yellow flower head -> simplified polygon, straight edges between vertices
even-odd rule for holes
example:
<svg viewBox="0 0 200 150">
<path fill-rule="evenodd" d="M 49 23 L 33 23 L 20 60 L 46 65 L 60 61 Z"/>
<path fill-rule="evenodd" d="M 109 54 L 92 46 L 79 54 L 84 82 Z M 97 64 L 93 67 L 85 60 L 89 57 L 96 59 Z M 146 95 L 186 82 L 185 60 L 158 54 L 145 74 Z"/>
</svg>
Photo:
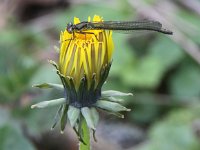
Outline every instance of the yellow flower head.
<svg viewBox="0 0 200 150">
<path fill-rule="evenodd" d="M 113 50 L 112 31 L 98 30 L 87 30 L 82 32 L 82 33 L 74 31 L 74 33 L 70 33 L 66 30 L 60 34 L 60 53 L 59 58 L 58 69 L 60 73 L 67 81 L 67 86 L 69 86 L 73 83 L 76 92 L 78 92 L 83 81 L 88 83 L 84 87 L 84 88 L 95 91 L 96 88 L 100 90 L 107 77 L 110 67 L 112 56 Z M 95 15 L 92 22 L 101 22 L 104 20 L 100 17 Z M 80 23 L 80 20 L 78 18 L 74 18 L 74 23 L 75 25 Z M 90 22 L 90 17 L 88 17 L 88 22 Z"/>
</svg>

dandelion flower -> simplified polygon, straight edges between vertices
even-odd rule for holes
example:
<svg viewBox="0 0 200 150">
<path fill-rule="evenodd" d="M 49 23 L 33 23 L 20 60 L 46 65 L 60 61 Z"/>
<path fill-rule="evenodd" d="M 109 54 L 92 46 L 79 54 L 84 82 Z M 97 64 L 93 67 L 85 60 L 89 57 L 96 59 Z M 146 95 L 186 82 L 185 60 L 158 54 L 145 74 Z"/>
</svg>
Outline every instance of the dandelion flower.
<svg viewBox="0 0 200 150">
<path fill-rule="evenodd" d="M 57 73 L 61 79 L 62 85 L 47 83 L 36 85 L 34 86 L 41 88 L 56 88 L 62 90 L 64 93 L 64 97 L 59 99 L 41 102 L 32 106 L 32 108 L 41 108 L 56 105 L 60 105 L 57 113 L 55 118 L 55 122 L 52 127 L 53 129 L 60 119 L 61 129 L 62 133 L 68 120 L 77 134 L 81 142 L 82 139 L 82 131 L 80 127 L 82 120 L 86 121 L 88 127 L 95 131 L 99 118 L 98 112 L 96 108 L 101 109 L 116 115 L 123 118 L 123 115 L 119 112 L 124 111 L 131 111 L 120 104 L 121 100 L 117 97 L 132 95 L 131 93 L 124 93 L 117 91 L 110 90 L 108 91 L 102 91 L 102 87 L 106 80 L 107 79 L 112 62 L 112 56 L 114 47 L 112 37 L 112 31 L 98 30 L 88 30 L 84 34 L 82 33 L 75 32 L 72 34 L 66 30 L 60 33 L 60 45 L 59 58 L 58 63 L 51 61 L 49 62 L 56 67 Z M 100 22 L 104 20 L 100 17 L 95 15 L 92 22 Z M 74 18 L 74 24 L 80 23 L 80 20 L 78 18 Z M 88 17 L 88 21 L 90 22 L 90 17 Z"/>
</svg>

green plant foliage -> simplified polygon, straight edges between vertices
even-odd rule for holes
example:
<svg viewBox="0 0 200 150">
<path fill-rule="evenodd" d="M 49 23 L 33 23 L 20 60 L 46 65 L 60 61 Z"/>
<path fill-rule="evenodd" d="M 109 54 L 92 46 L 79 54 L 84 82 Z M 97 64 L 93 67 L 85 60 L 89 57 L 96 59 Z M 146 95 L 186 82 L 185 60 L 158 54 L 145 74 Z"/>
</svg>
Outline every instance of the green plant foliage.
<svg viewBox="0 0 200 150">
<path fill-rule="evenodd" d="M 200 67 L 193 62 L 193 61 L 189 59 L 187 60 L 185 59 L 184 63 L 183 61 L 180 67 L 174 74 L 171 78 L 170 82 L 169 83 L 170 88 L 170 92 L 176 96 L 181 98 L 180 100 L 193 102 L 194 101 L 199 101 L 198 97 L 200 96 L 200 79 L 199 81 L 200 73 Z"/>
<path fill-rule="evenodd" d="M 31 50 L 31 45 L 33 49 L 38 47 L 32 45 L 36 45 L 38 46 L 42 44 L 44 40 L 38 40 L 39 38 L 40 37 L 33 33 L 35 32 L 27 32 L 24 28 L 20 29 L 12 28 L 10 27 L 5 30 L 0 32 L 2 37 L 3 37 L 0 42 L 0 69 L 1 67 L 0 74 L 0 93 L 1 97 L 0 98 L 0 102 L 3 103 L 15 101 L 18 101 L 20 97 L 23 93 L 27 92 L 29 88 L 29 83 L 37 69 L 38 69 L 38 62 L 34 60 L 34 58 L 30 55 L 34 53 Z"/>
<path fill-rule="evenodd" d="M 36 63 L 30 58 L 19 54 L 15 51 L 11 52 L 11 50 L 9 50 L 5 52 L 1 51 L 0 54 L 0 59 L 2 67 L 0 73 L 0 85 L 1 83 L 0 91 L 1 99 L 0 97 L 0 102 L 5 102 L 14 101 L 18 100 L 22 93 L 28 90 L 29 88 L 29 83 L 34 73 L 37 69 L 38 67 Z M 7 59 L 9 56 L 9 60 Z"/>
<path fill-rule="evenodd" d="M 157 87 L 165 73 L 174 67 L 182 58 L 184 56 L 183 53 L 178 45 L 174 43 L 168 38 L 163 36 L 159 36 L 156 40 L 152 42 L 151 46 L 147 49 L 147 54 L 141 58 L 135 58 L 136 60 L 131 62 L 124 68 L 123 68 L 124 72 L 121 72 L 121 76 L 126 85 L 130 85 L 141 88 L 149 88 L 151 89 Z"/>
<path fill-rule="evenodd" d="M 20 125 L 17 121 L 12 119 L 8 110 L 4 109 L 0 107 L 0 142 L 0 149 L 3 150 L 21 150 L 25 148 L 28 150 L 34 150 L 34 148 L 31 143 L 22 133 L 21 128 L 20 130 Z"/>
<path fill-rule="evenodd" d="M 3 150 L 21 150 L 25 148 L 27 149 L 25 150 L 34 150 L 34 148 L 31 144 L 22 134 L 19 129 L 15 129 L 15 128 L 7 124 L 8 125 L 5 125 L 1 127 L 0 128 L 0 149 Z"/>
<path fill-rule="evenodd" d="M 194 121 L 200 117 L 200 110 L 199 106 L 195 106 L 188 109 L 181 109 L 172 111 L 164 120 L 158 122 L 151 127 L 149 134 L 149 142 L 140 147 L 138 150 L 153 150 L 157 149 L 162 150 L 167 150 L 171 149 L 178 150 L 198 150 L 200 149 L 200 145 L 199 140 L 195 134 L 194 130 L 192 130 L 192 128 Z"/>
<path fill-rule="evenodd" d="M 139 98 L 135 98 L 138 102 L 137 104 L 134 99 L 129 101 L 130 108 L 132 105 L 132 110 L 131 112 L 127 114 L 130 119 L 139 124 L 147 124 L 155 121 L 159 116 L 159 115 L 164 108 L 164 107 L 157 105 L 155 98 L 152 94 L 148 93 L 143 93 L 141 97 L 140 96 L 136 96 Z M 139 93 L 136 93 L 136 95 L 139 95 Z"/>
</svg>

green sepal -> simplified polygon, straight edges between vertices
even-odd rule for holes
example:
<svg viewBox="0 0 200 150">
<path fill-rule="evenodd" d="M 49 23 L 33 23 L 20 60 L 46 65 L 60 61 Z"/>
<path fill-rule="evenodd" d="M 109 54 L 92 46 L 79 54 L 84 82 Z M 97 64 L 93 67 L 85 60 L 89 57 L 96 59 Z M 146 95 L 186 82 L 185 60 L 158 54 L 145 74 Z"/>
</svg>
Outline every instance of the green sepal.
<svg viewBox="0 0 200 150">
<path fill-rule="evenodd" d="M 80 109 L 79 109 L 75 107 L 70 105 L 67 112 L 68 118 L 71 126 L 74 127 L 79 117 L 80 113 Z"/>
<path fill-rule="evenodd" d="M 113 112 L 126 111 L 130 111 L 130 109 L 128 109 L 120 104 L 118 103 L 108 101 L 102 100 L 98 100 L 95 105 L 96 106 L 103 109 Z"/>
<path fill-rule="evenodd" d="M 68 80 L 69 80 L 70 86 L 69 92 L 72 93 L 76 98 L 77 96 L 76 92 L 77 94 L 74 82 L 74 79 L 71 77 L 67 76 Z"/>
<path fill-rule="evenodd" d="M 110 111 L 100 108 L 99 109 L 101 110 L 106 112 L 104 113 L 112 114 L 110 115 L 114 115 L 120 118 L 124 118 L 124 115 L 118 112 L 114 112 Z"/>
<path fill-rule="evenodd" d="M 82 109 L 81 107 L 81 112 L 86 121 L 86 122 L 88 126 L 89 127 L 94 130 L 96 130 L 96 127 L 98 120 L 95 118 L 98 113 L 91 109 L 87 107 L 83 107 Z"/>
<path fill-rule="evenodd" d="M 96 109 L 97 108 L 91 107 L 90 109 L 91 113 L 94 123 L 95 129 L 98 124 L 99 120 L 99 114 Z"/>
<path fill-rule="evenodd" d="M 63 110 L 61 120 L 61 124 L 60 122 L 61 128 L 61 132 L 62 134 L 64 130 L 67 122 L 67 116 L 68 106 L 70 105 L 66 104 L 65 104 L 63 108 Z"/>
<path fill-rule="evenodd" d="M 57 124 L 60 119 L 63 106 L 64 105 L 61 105 L 58 110 L 54 118 L 54 122 L 51 128 L 51 130 L 53 130 Z"/>
<path fill-rule="evenodd" d="M 65 77 L 64 78 L 64 74 L 63 76 L 57 69 L 57 74 L 58 74 L 65 89 L 65 91 L 69 91 L 70 88 L 68 83 Z"/>
<path fill-rule="evenodd" d="M 108 76 L 112 62 L 109 63 L 104 66 L 102 66 L 100 74 L 101 77 L 98 86 L 97 84 L 97 88 L 101 88 L 106 80 Z"/>
<path fill-rule="evenodd" d="M 67 101 L 65 98 L 58 98 L 60 99 L 56 99 L 47 101 L 43 101 L 35 104 L 31 106 L 32 110 L 34 108 L 43 108 L 52 106 L 61 105 L 68 102 Z"/>
<path fill-rule="evenodd" d="M 45 83 L 41 83 L 43 84 L 37 84 L 33 85 L 33 87 L 44 88 L 44 89 L 53 88 L 58 90 L 62 90 L 63 92 L 64 88 L 62 84 Z"/>
<path fill-rule="evenodd" d="M 120 103 L 124 101 L 123 99 L 119 99 L 111 96 L 112 97 L 103 97 L 100 99 L 113 102 Z"/>
<path fill-rule="evenodd" d="M 79 100 L 80 99 L 83 97 L 84 92 L 87 87 L 87 80 L 85 75 L 81 80 L 79 88 L 77 93 L 78 95 L 77 94 Z"/>
<path fill-rule="evenodd" d="M 49 63 L 52 64 L 58 71 L 58 66 L 56 62 L 52 60 L 48 60 Z"/>
<path fill-rule="evenodd" d="M 112 64 L 112 62 L 109 62 L 111 63 L 107 63 L 109 64 L 105 66 L 105 72 L 103 77 L 105 77 L 103 79 L 104 81 L 104 83 L 107 78 Z"/>
<path fill-rule="evenodd" d="M 80 135 L 78 131 L 78 128 L 77 130 L 75 126 L 74 125 L 73 129 L 75 132 L 77 136 L 79 141 L 83 143 L 85 146 L 86 144 Z"/>
<path fill-rule="evenodd" d="M 108 90 L 106 91 L 102 91 L 102 97 L 109 97 L 122 96 L 133 96 L 133 94 L 131 93 L 125 93 L 118 91 L 112 90 Z"/>
<path fill-rule="evenodd" d="M 93 131 L 93 135 L 92 133 L 94 141 L 97 142 L 96 133 L 95 135 L 96 131 L 97 130 L 91 130 Z"/>
<path fill-rule="evenodd" d="M 88 90 L 93 91 L 94 91 L 96 82 L 96 73 L 93 73 L 92 78 L 92 83 L 91 81 L 90 89 Z"/>
</svg>

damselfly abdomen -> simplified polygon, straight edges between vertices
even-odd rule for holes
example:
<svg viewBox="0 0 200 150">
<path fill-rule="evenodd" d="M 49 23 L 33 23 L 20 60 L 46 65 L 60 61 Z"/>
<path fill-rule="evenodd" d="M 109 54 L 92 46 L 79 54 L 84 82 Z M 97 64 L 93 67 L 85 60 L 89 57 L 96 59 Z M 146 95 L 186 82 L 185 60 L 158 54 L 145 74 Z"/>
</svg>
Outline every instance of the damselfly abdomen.
<svg viewBox="0 0 200 150">
<path fill-rule="evenodd" d="M 142 21 L 111 21 L 93 22 L 88 22 L 86 21 L 78 23 L 79 24 L 68 23 L 66 28 L 69 33 L 87 33 L 87 30 L 105 30 L 122 31 L 127 32 L 131 31 L 140 30 L 144 30 L 155 31 L 166 34 L 173 34 L 173 32 L 162 27 L 162 24 L 159 22 L 157 21 L 146 20 Z"/>
</svg>

